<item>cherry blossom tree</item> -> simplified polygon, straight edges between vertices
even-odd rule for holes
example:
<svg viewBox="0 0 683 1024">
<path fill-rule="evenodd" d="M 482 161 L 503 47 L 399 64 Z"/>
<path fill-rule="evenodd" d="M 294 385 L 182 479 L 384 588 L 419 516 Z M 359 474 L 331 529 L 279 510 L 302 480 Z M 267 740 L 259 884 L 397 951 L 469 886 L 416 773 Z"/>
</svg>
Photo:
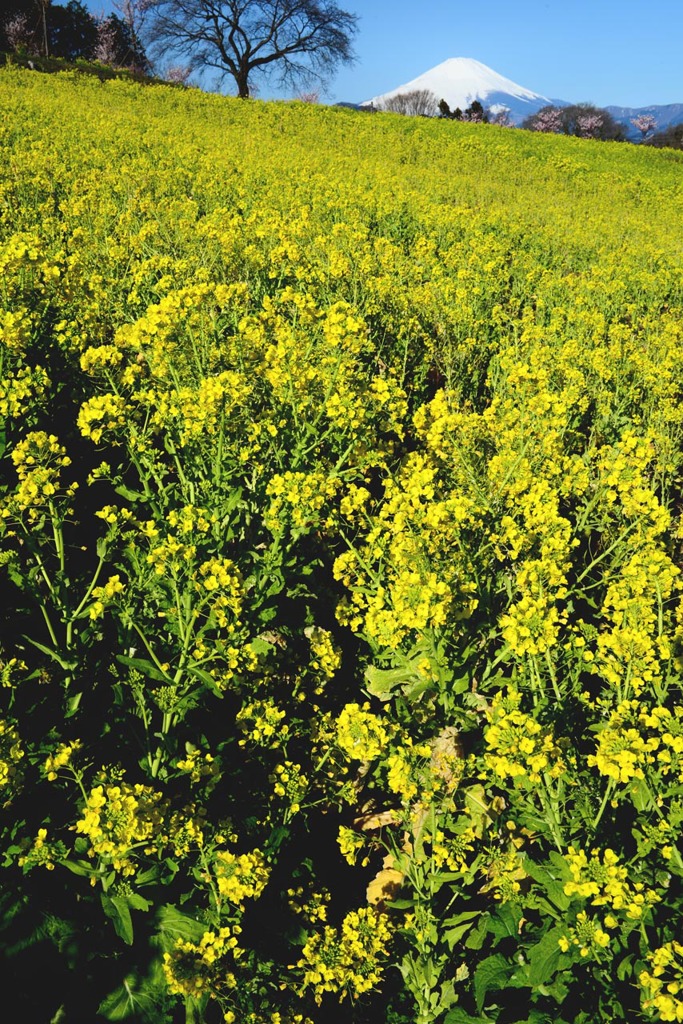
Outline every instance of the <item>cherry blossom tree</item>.
<svg viewBox="0 0 683 1024">
<path fill-rule="evenodd" d="M 637 130 L 641 132 L 641 141 L 644 141 L 647 136 L 657 128 L 658 121 L 653 115 L 645 114 L 641 114 L 636 117 L 631 119 L 631 123 Z"/>
<path fill-rule="evenodd" d="M 553 106 L 547 106 L 542 108 L 534 115 L 526 120 L 523 126 L 535 131 L 550 133 L 561 133 L 563 130 L 563 126 L 561 109 Z"/>
<path fill-rule="evenodd" d="M 580 113 L 576 118 L 576 134 L 582 138 L 599 138 L 604 127 L 604 119 L 600 113 L 588 112 Z"/>
<path fill-rule="evenodd" d="M 116 27 L 112 18 L 100 18 L 97 24 L 97 40 L 93 52 L 93 58 L 100 63 L 108 65 L 115 65 L 117 62 L 117 38 Z"/>
<path fill-rule="evenodd" d="M 8 44 L 13 50 L 28 49 L 32 39 L 32 35 L 27 16 L 22 13 L 17 13 L 5 22 L 4 27 L 4 31 Z"/>
</svg>

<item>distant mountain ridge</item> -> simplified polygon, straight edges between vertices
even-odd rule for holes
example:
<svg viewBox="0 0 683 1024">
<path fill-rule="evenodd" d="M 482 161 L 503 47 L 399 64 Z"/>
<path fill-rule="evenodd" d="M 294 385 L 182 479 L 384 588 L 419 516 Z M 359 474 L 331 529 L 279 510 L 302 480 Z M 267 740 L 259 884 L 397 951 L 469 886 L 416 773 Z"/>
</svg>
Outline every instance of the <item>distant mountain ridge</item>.
<svg viewBox="0 0 683 1024">
<path fill-rule="evenodd" d="M 610 105 L 605 108 L 618 122 L 626 126 L 628 139 L 639 139 L 641 132 L 631 124 L 632 120 L 642 115 L 649 115 L 655 118 L 657 125 L 656 131 L 661 131 L 679 124 L 683 122 L 683 103 L 672 103 L 674 104 L 657 105 L 635 108 Z"/>
<path fill-rule="evenodd" d="M 412 80 L 389 91 L 359 104 L 343 104 L 364 109 L 379 108 L 384 102 L 402 93 L 425 89 L 431 91 L 438 101 L 444 99 L 452 110 L 458 107 L 464 111 L 475 99 L 494 113 L 506 110 L 512 123 L 518 125 L 545 105 L 568 106 L 572 101 L 548 98 L 506 78 L 484 64 L 472 58 L 456 57 L 445 61 Z M 640 138 L 640 133 L 631 120 L 641 115 L 651 115 L 657 122 L 656 132 L 683 123 L 683 103 L 662 104 L 636 108 L 613 105 L 604 108 L 626 129 L 627 137 L 633 140 Z"/>
</svg>

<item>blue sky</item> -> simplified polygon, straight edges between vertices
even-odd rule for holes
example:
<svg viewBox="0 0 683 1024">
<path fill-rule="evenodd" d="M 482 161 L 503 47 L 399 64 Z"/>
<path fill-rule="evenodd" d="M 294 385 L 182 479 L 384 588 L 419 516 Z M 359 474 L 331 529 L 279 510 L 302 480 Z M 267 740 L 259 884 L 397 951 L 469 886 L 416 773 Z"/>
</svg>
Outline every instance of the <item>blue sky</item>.
<svg viewBox="0 0 683 1024">
<path fill-rule="evenodd" d="M 331 83 L 325 100 L 358 102 L 390 90 L 414 78 L 449 57 L 473 57 L 521 85 L 550 98 L 637 107 L 683 101 L 683 0 L 565 0 L 489 0 L 484 5 L 468 0 L 337 0 L 340 6 L 360 16 L 359 30 L 356 42 L 357 65 L 339 71 Z M 86 0 L 93 14 L 111 9 L 108 0 Z M 275 89 L 262 88 L 261 97 L 276 95 Z"/>
</svg>

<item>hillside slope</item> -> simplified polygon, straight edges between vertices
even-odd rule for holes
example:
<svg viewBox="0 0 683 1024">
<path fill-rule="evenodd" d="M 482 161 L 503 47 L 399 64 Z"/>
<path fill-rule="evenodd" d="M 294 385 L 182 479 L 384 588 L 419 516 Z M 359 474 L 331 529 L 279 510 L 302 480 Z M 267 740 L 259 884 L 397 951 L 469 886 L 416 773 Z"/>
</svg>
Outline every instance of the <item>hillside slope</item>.
<svg viewBox="0 0 683 1024">
<path fill-rule="evenodd" d="M 585 1024 L 680 1019 L 683 850 L 683 592 L 680 569 L 683 498 L 683 189 L 680 153 L 476 125 L 283 103 L 245 102 L 197 92 L 5 69 L 0 76 L 0 952 L 22 1021 L 230 1024 Z"/>
</svg>

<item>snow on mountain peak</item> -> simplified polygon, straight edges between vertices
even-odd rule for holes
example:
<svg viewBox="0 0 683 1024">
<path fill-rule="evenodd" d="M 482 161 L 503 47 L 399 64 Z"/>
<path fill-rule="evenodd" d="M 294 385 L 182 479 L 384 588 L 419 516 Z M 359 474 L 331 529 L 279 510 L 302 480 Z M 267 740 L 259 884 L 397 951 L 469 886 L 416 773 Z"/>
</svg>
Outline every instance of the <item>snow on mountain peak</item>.
<svg viewBox="0 0 683 1024">
<path fill-rule="evenodd" d="M 514 120 L 519 121 L 549 103 L 549 99 L 519 85 L 473 58 L 457 57 L 448 59 L 409 82 L 361 104 L 363 106 L 381 106 L 383 102 L 402 93 L 418 90 L 430 90 L 438 100 L 444 99 L 452 110 L 458 107 L 464 110 L 475 100 L 479 100 L 484 106 L 494 110 L 507 109 Z"/>
</svg>

